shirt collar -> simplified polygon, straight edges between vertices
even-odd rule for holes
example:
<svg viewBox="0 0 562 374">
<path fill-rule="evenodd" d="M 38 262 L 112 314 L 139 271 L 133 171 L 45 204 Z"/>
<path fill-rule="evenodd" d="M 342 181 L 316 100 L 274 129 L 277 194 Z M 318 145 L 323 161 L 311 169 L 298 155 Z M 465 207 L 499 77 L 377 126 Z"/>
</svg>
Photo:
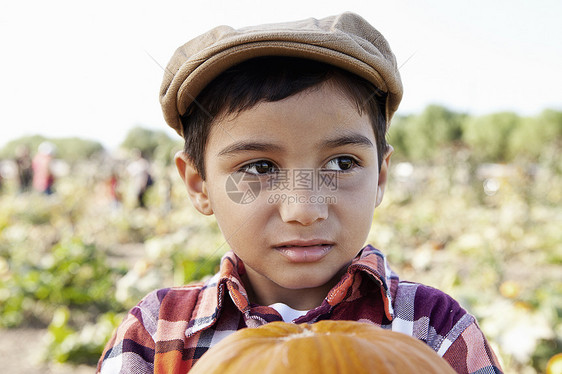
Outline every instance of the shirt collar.
<svg viewBox="0 0 562 374">
<path fill-rule="evenodd" d="M 243 313 L 248 313 L 250 306 L 247 294 L 241 279 L 241 275 L 245 274 L 244 263 L 231 251 L 223 256 L 219 273 L 206 282 L 202 289 L 187 329 L 186 334 L 190 336 L 214 324 L 224 304 L 227 293 L 237 308 Z M 325 301 L 333 307 L 341 302 L 350 294 L 350 290 L 358 274 L 365 274 L 380 287 L 386 315 L 389 320 L 393 320 L 394 314 L 392 301 L 395 295 L 399 280 L 397 275 L 391 270 L 384 255 L 372 246 L 367 245 L 352 262 L 340 281 L 328 294 Z"/>
<path fill-rule="evenodd" d="M 340 303 L 353 292 L 350 292 L 358 274 L 367 274 L 369 279 L 376 283 L 380 287 L 381 295 L 384 305 L 386 317 L 391 321 L 394 317 L 393 300 L 396 294 L 399 280 L 398 276 L 391 269 L 383 253 L 368 244 L 352 262 L 340 281 L 329 293 L 325 300 L 331 305 L 334 306 Z"/>
<path fill-rule="evenodd" d="M 202 288 L 186 331 L 188 337 L 213 325 L 216 321 L 224 304 L 226 295 L 229 295 L 237 308 L 244 313 L 250 309 L 248 297 L 241 279 L 241 274 L 245 273 L 244 263 L 230 250 L 222 258 L 219 272 L 207 281 Z"/>
</svg>

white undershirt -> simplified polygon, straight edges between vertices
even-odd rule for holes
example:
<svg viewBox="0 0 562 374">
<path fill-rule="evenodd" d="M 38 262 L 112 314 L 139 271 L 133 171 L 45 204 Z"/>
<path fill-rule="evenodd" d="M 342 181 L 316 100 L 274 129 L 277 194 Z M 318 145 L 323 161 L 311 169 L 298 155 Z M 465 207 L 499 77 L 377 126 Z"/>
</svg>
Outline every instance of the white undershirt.
<svg viewBox="0 0 562 374">
<path fill-rule="evenodd" d="M 268 306 L 276 310 L 282 317 L 284 322 L 291 322 L 299 317 L 303 316 L 304 315 L 309 311 L 307 310 L 298 310 L 294 309 L 283 303 L 276 303 Z"/>
</svg>

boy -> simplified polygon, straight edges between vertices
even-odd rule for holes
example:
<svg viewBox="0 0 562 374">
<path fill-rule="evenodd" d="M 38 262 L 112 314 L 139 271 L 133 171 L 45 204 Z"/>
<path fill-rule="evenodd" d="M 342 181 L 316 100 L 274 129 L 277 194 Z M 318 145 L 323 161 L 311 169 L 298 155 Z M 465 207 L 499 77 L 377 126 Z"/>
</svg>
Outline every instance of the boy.
<svg viewBox="0 0 562 374">
<path fill-rule="evenodd" d="M 178 48 L 167 68 L 161 92 L 161 101 L 166 122 L 185 138 L 185 150 L 176 155 L 176 164 L 194 207 L 204 215 L 215 215 L 220 228 L 232 250 L 222 258 L 220 272 L 206 283 L 154 291 L 133 308 L 108 344 L 97 368 L 103 372 L 186 372 L 208 348 L 235 330 L 281 320 L 297 323 L 312 323 L 323 319 L 363 321 L 408 334 L 422 340 L 445 358 L 457 372 L 501 372 L 499 364 L 473 317 L 446 294 L 426 286 L 400 281 L 389 267 L 382 253 L 370 246 L 363 247 L 369 231 L 375 207 L 382 202 L 392 149 L 386 142 L 385 134 L 402 96 L 402 87 L 394 56 L 382 35 L 356 14 L 347 13 L 334 17 L 234 30 L 227 27 L 218 27 Z"/>
</svg>

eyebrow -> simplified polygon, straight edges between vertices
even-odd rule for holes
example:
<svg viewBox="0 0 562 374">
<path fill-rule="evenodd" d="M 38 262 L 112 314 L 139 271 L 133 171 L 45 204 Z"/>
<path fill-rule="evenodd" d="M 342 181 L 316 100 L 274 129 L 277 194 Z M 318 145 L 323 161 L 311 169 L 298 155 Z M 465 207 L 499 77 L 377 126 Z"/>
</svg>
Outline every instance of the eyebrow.
<svg viewBox="0 0 562 374">
<path fill-rule="evenodd" d="M 273 143 L 249 141 L 240 141 L 223 148 L 218 154 L 219 157 L 227 156 L 231 156 L 237 153 L 251 151 L 259 151 L 263 152 L 268 151 L 270 152 L 281 151 L 282 147 Z M 335 148 L 350 145 L 357 145 L 372 148 L 374 144 L 366 137 L 359 134 L 348 134 L 350 135 L 345 135 L 323 141 L 320 145 L 323 148 Z"/>
<path fill-rule="evenodd" d="M 329 139 L 321 143 L 322 147 L 334 148 L 349 145 L 356 145 L 363 146 L 371 148 L 374 147 L 373 143 L 366 137 L 360 134 L 353 133 L 346 135 L 340 136 L 333 139 Z"/>
<path fill-rule="evenodd" d="M 246 141 L 241 141 L 230 145 L 221 150 L 218 154 L 219 157 L 226 156 L 230 156 L 237 153 L 249 151 L 280 151 L 281 147 L 275 144 L 271 143 L 264 142 Z"/>
</svg>

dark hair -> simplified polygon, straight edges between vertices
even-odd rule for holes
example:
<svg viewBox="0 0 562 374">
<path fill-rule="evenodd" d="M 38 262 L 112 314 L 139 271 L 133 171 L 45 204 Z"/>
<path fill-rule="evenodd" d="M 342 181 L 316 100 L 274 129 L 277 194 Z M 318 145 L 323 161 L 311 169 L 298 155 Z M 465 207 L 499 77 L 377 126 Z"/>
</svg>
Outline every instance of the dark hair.
<svg viewBox="0 0 562 374">
<path fill-rule="evenodd" d="M 227 114 L 238 113 L 251 108 L 261 102 L 276 102 L 329 81 L 354 102 L 360 114 L 366 113 L 369 117 L 375 134 L 379 165 L 379 170 L 388 146 L 386 139 L 386 119 L 385 112 L 386 94 L 369 82 L 362 78 L 335 66 L 311 60 L 289 57 L 272 57 L 268 56 L 251 59 L 229 68 L 207 85 L 181 117 L 185 142 L 184 151 L 190 158 L 200 175 L 205 179 L 204 153 L 210 129 L 215 119 Z"/>
</svg>

